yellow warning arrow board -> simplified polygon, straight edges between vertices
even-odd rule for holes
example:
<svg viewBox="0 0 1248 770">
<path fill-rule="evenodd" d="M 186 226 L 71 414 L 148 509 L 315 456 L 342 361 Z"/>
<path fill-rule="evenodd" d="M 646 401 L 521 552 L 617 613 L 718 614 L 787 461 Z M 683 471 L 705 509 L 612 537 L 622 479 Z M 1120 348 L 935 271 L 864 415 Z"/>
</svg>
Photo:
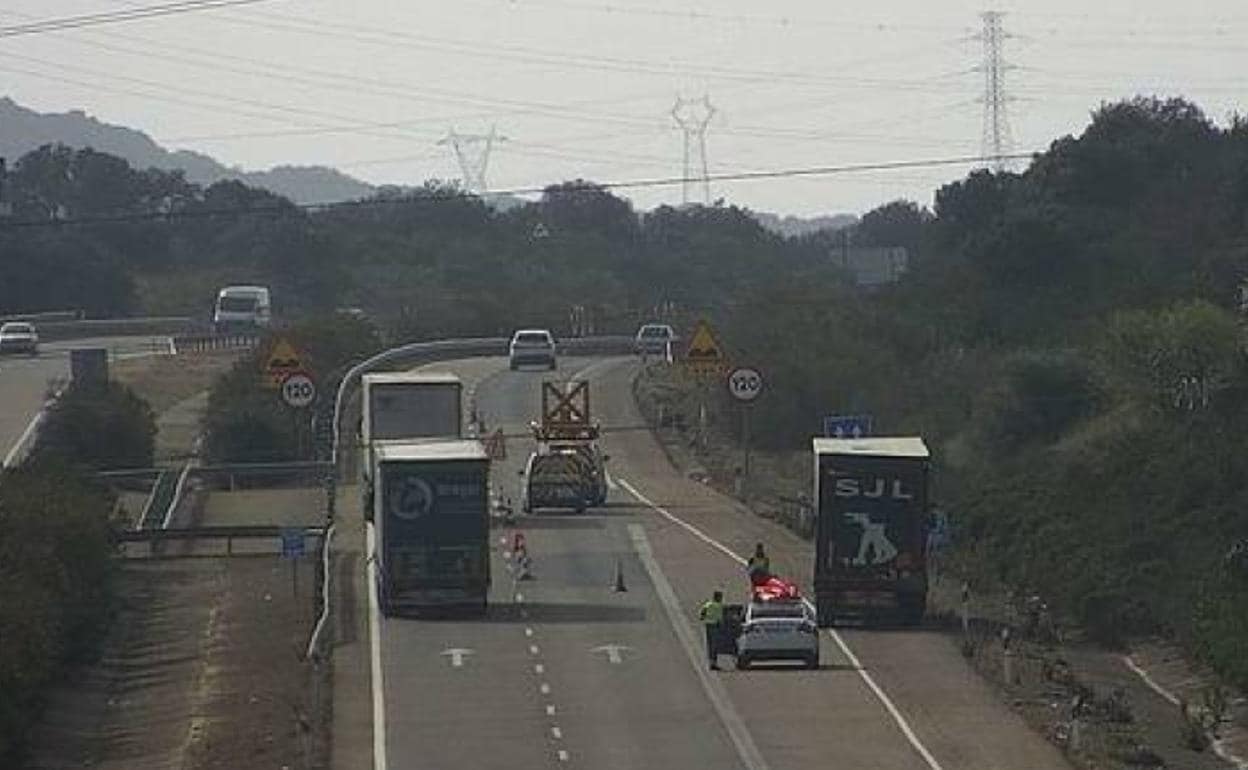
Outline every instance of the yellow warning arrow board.
<svg viewBox="0 0 1248 770">
<path fill-rule="evenodd" d="M 705 320 L 699 320 L 692 334 L 682 363 L 688 373 L 698 376 L 708 377 L 721 375 L 727 370 L 728 360 L 723 348 L 717 339 L 709 323 Z"/>
<path fill-rule="evenodd" d="M 264 361 L 262 376 L 262 381 L 265 387 L 277 389 L 285 378 L 296 372 L 306 371 L 302 357 L 295 347 L 287 340 L 280 337 L 273 345 Z"/>
</svg>

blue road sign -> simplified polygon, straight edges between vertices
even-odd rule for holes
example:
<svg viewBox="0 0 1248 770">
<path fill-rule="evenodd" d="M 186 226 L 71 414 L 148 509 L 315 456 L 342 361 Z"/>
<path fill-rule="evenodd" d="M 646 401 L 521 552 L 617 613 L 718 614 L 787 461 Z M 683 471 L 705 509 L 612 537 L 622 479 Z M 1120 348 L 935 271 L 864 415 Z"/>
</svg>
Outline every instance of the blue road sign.
<svg viewBox="0 0 1248 770">
<path fill-rule="evenodd" d="M 872 431 L 872 417 L 868 415 L 842 415 L 838 416 L 825 416 L 823 420 L 823 435 L 828 438 L 861 438 L 870 436 Z"/>
<path fill-rule="evenodd" d="M 281 530 L 282 557 L 289 559 L 299 558 L 305 556 L 305 531 L 301 528 L 286 528 Z"/>
</svg>

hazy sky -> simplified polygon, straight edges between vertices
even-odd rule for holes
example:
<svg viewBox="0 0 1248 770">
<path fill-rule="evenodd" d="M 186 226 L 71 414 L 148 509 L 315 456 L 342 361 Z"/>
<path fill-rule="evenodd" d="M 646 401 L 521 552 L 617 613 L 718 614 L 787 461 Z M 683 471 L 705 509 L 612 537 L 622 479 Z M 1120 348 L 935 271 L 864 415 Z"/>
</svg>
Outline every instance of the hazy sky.
<svg viewBox="0 0 1248 770">
<path fill-rule="evenodd" d="M 496 128 L 506 138 L 492 153 L 488 176 L 492 189 L 526 188 L 578 177 L 610 182 L 680 175 L 683 140 L 670 115 L 676 95 L 708 96 L 716 109 L 706 135 L 710 171 L 722 173 L 978 155 L 981 146 L 982 46 L 976 37 L 985 3 L 960 0 L 768 0 L 274 0 L 239 10 L 205 12 L 84 30 L 0 39 L 0 92 L 43 112 L 80 108 L 103 120 L 144 129 L 165 146 L 203 151 L 229 163 L 257 169 L 279 164 L 330 164 L 369 181 L 394 184 L 460 176 L 451 148 L 435 143 L 452 128 L 467 134 Z M 1009 113 L 1016 150 L 1041 149 L 1058 135 L 1081 131 L 1096 104 L 1138 93 L 1183 94 L 1222 122 L 1248 97 L 1248 12 L 1243 0 L 1016 0 L 991 6 L 1007 13 Z M 760 209 L 804 214 L 863 210 L 901 196 L 929 203 L 935 186 L 968 170 L 946 168 L 714 184 L 711 195 Z M 154 3 L 77 0 L 8 0 L 0 10 L 1 25 Z M 623 191 L 643 207 L 681 200 L 677 186 Z"/>
</svg>

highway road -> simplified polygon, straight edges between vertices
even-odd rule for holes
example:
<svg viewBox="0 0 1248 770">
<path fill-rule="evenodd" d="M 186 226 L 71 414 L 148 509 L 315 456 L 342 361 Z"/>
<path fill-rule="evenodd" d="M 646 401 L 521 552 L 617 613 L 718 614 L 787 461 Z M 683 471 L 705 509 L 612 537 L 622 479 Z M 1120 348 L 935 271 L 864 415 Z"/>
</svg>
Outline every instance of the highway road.
<svg viewBox="0 0 1248 770">
<path fill-rule="evenodd" d="M 0 430 L 0 451 L 6 464 L 14 449 L 32 429 L 32 422 L 43 407 L 50 383 L 69 378 L 69 351 L 78 348 L 106 348 L 112 357 L 127 357 L 159 354 L 168 351 L 168 338 L 138 337 L 113 337 L 51 342 L 41 345 L 39 355 L 34 357 L 18 356 L 0 356 Z"/>
<path fill-rule="evenodd" d="M 584 514 L 521 515 L 515 528 L 525 535 L 536 579 L 517 583 L 509 557 L 514 531 L 495 529 L 491 610 L 483 620 L 435 621 L 372 617 L 376 632 L 374 705 L 380 744 L 375 767 L 401 768 L 737 768 L 782 770 L 833 767 L 902 770 L 1036 770 L 1069 767 L 1059 752 L 1029 730 L 966 665 L 947 636 L 929 631 L 849 631 L 825 635 L 819 671 L 760 667 L 755 671 L 705 670 L 695 608 L 717 586 L 739 601 L 746 583 L 737 558 L 760 540 L 768 544 L 777 570 L 801 578 L 810 576 L 810 545 L 674 471 L 636 413 L 629 384 L 637 363 L 629 359 L 565 359 L 558 375 L 590 378 L 596 416 L 610 431 L 605 440 L 613 486 L 607 507 Z M 501 359 L 450 364 L 469 382 L 486 425 L 519 435 L 537 414 L 544 372 L 509 372 Z M 503 496 L 517 497 L 519 468 L 532 441 L 509 440 L 508 458 L 493 469 L 493 483 Z M 623 568 L 627 592 L 613 590 L 617 562 Z"/>
</svg>

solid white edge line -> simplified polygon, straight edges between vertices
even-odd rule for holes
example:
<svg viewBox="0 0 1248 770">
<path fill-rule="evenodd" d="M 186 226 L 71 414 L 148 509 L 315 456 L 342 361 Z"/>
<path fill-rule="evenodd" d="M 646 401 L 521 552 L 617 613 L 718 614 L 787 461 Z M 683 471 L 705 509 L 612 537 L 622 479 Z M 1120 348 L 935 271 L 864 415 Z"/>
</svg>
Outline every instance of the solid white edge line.
<svg viewBox="0 0 1248 770">
<path fill-rule="evenodd" d="M 1157 682 L 1150 674 L 1136 663 L 1131 655 L 1122 656 L 1123 663 L 1134 673 L 1152 690 L 1161 697 L 1176 707 L 1182 703 L 1180 698 Z M 1213 739 L 1211 743 L 1213 750 L 1219 757 L 1239 770 L 1245 770 L 1248 766 L 1248 761 L 1228 749 L 1220 739 Z"/>
<path fill-rule="evenodd" d="M 5 456 L 3 467 L 7 469 L 13 467 L 24 448 L 46 417 L 47 409 L 46 403 L 29 422 L 17 441 Z"/>
<path fill-rule="evenodd" d="M 628 524 L 627 529 L 637 555 L 648 576 L 671 627 L 687 657 L 706 695 L 735 749 L 744 767 L 750 770 L 768 770 L 768 766 L 743 720 L 735 708 L 722 683 L 710 673 L 702 646 L 687 620 L 673 589 L 656 560 L 644 529 L 640 524 Z"/>
<path fill-rule="evenodd" d="M 367 530 L 367 572 L 369 600 L 370 655 L 373 711 L 373 770 L 387 770 L 385 709 L 384 690 L 381 661 L 381 640 L 379 600 L 377 590 L 375 553 L 376 549 L 376 535 L 372 522 L 366 524 Z"/>
<path fill-rule="evenodd" d="M 880 702 L 916 752 L 932 770 L 944 770 L 939 763 L 919 739 L 917 735 L 889 697 L 864 668 L 859 660 L 836 630 L 829 628 L 828 633 L 851 664 L 859 676 Z M 672 522 L 680 526 L 700 540 L 716 549 L 739 564 L 745 564 L 746 560 L 721 543 L 707 535 L 699 529 L 675 516 L 643 495 L 625 479 L 621 478 L 618 482 L 641 503 Z M 803 600 L 810 606 L 809 600 Z"/>
</svg>

